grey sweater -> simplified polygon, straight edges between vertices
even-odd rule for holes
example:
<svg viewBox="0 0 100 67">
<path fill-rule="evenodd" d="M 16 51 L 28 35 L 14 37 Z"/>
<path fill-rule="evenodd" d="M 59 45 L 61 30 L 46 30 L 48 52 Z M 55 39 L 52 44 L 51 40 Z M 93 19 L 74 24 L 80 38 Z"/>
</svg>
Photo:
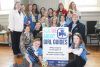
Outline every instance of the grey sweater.
<svg viewBox="0 0 100 67">
<path fill-rule="evenodd" d="M 26 47 L 27 46 L 31 46 L 31 45 L 33 38 L 33 34 L 29 32 L 30 33 L 26 33 L 24 31 L 21 35 L 20 40 L 20 47 L 22 54 L 25 54 L 26 50 L 25 46 Z"/>
</svg>

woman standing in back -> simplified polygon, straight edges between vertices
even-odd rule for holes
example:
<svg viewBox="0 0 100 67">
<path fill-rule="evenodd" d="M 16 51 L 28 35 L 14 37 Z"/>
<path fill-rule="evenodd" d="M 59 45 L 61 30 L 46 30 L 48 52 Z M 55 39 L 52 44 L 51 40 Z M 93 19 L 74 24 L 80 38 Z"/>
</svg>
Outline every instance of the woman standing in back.
<svg viewBox="0 0 100 67">
<path fill-rule="evenodd" d="M 76 4 L 74 4 L 76 3 L 72 1 L 69 5 L 68 13 L 72 13 L 71 14 L 77 13 L 79 16 L 79 20 L 81 18 L 81 14 L 77 8 Z"/>
<path fill-rule="evenodd" d="M 8 27 L 11 32 L 12 48 L 14 55 L 18 55 L 21 54 L 20 47 L 19 49 L 20 41 L 20 36 L 23 30 L 24 26 L 24 17 L 22 12 L 20 11 L 21 7 L 20 2 L 16 2 L 14 6 L 14 11 L 13 9 L 9 15 L 9 23 Z"/>
<path fill-rule="evenodd" d="M 36 22 L 35 17 L 32 13 L 32 4 L 28 4 L 26 7 L 26 17 L 24 19 L 24 24 L 25 26 L 30 25 L 30 31 L 32 32 L 34 30 L 35 24 Z"/>
<path fill-rule="evenodd" d="M 38 17 L 39 13 L 38 9 L 38 5 L 37 4 L 33 4 L 32 7 L 32 13 L 35 17 L 36 22 L 37 22 L 39 18 Z"/>
<path fill-rule="evenodd" d="M 67 15 L 68 11 L 65 9 L 63 4 L 61 3 L 59 3 L 57 12 L 55 13 L 57 13 L 58 21 L 59 22 L 62 15 L 65 16 Z"/>
</svg>

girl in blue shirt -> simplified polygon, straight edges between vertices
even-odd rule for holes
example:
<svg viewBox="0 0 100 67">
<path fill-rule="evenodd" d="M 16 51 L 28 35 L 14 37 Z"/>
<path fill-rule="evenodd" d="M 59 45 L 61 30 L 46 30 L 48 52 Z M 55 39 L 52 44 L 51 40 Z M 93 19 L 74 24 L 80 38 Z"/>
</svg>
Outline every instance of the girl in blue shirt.
<svg viewBox="0 0 100 67">
<path fill-rule="evenodd" d="M 68 52 L 73 54 L 74 55 L 74 59 L 65 66 L 68 67 L 84 67 L 84 66 L 86 63 L 87 59 L 86 55 L 87 53 L 87 49 L 86 51 L 85 45 L 81 36 L 79 33 L 75 33 L 73 37 L 73 43 L 71 47 L 69 48 Z"/>
<path fill-rule="evenodd" d="M 25 26 L 30 25 L 30 31 L 32 32 L 34 30 L 35 24 L 36 22 L 35 17 L 32 13 L 32 4 L 28 4 L 26 8 L 26 16 L 24 18 L 24 24 Z"/>
<path fill-rule="evenodd" d="M 65 16 L 63 15 L 61 15 L 60 22 L 58 23 L 58 27 L 68 27 L 65 20 Z"/>
<path fill-rule="evenodd" d="M 72 13 L 68 12 L 67 16 L 66 17 L 66 23 L 65 23 L 68 27 L 69 25 L 72 21 Z"/>
<path fill-rule="evenodd" d="M 34 67 L 32 66 L 37 67 L 39 66 L 40 67 L 42 63 L 42 57 L 43 53 L 42 52 L 42 48 L 40 48 L 41 42 L 42 41 L 38 38 L 37 38 L 33 40 L 33 42 L 32 46 L 28 47 L 26 51 L 27 52 L 26 57 L 27 61 L 30 63 L 29 67 Z"/>
</svg>

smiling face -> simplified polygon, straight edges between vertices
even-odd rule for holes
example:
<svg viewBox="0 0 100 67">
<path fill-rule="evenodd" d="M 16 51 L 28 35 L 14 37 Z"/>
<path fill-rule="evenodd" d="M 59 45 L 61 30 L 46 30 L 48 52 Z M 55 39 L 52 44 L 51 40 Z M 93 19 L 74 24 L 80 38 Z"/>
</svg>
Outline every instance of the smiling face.
<svg viewBox="0 0 100 67">
<path fill-rule="evenodd" d="M 34 4 L 32 7 L 33 10 L 36 10 L 37 9 L 37 5 Z"/>
<path fill-rule="evenodd" d="M 84 43 L 82 38 L 81 34 L 77 33 L 75 33 L 73 37 L 73 42 L 77 48 L 80 44 Z"/>
<path fill-rule="evenodd" d="M 76 10 L 76 5 L 73 1 L 72 4 L 72 9 Z"/>
<path fill-rule="evenodd" d="M 32 6 L 33 5 L 29 4 L 29 11 L 32 11 Z"/>
<path fill-rule="evenodd" d="M 43 16 L 40 20 L 40 22 L 41 24 L 45 22 L 45 17 Z"/>
<path fill-rule="evenodd" d="M 34 43 L 33 41 L 33 45 L 37 50 L 40 46 L 41 42 L 39 41 L 35 41 Z"/>
<path fill-rule="evenodd" d="M 56 16 L 57 15 L 56 11 L 53 11 L 53 16 Z"/>
<path fill-rule="evenodd" d="M 79 37 L 75 35 L 74 34 L 73 39 L 74 44 L 78 44 L 76 45 L 80 44 L 80 40 L 81 41 Z"/>
<path fill-rule="evenodd" d="M 64 8 L 63 4 L 59 4 L 60 11 L 61 10 L 65 9 Z"/>
<path fill-rule="evenodd" d="M 15 5 L 15 9 L 17 9 L 19 11 L 21 8 L 21 6 L 20 2 L 16 2 Z"/>
<path fill-rule="evenodd" d="M 25 32 L 30 32 L 30 28 L 31 27 L 27 26 L 26 25 Z"/>
<path fill-rule="evenodd" d="M 23 5 L 21 5 L 21 10 L 24 11 L 25 11 L 25 6 Z"/>
<path fill-rule="evenodd" d="M 40 11 L 43 15 L 46 10 L 43 6 L 40 10 Z"/>
<path fill-rule="evenodd" d="M 41 23 L 39 22 L 37 23 L 36 24 L 35 28 L 38 29 L 40 29 L 41 25 Z"/>
<path fill-rule="evenodd" d="M 67 17 L 71 18 L 72 16 L 73 15 L 69 12 L 68 11 Z"/>
<path fill-rule="evenodd" d="M 61 22 L 64 22 L 65 21 L 65 17 L 63 16 L 61 16 Z"/>
<path fill-rule="evenodd" d="M 48 9 L 48 14 L 53 14 L 53 9 L 51 8 Z"/>
<path fill-rule="evenodd" d="M 52 20 L 52 24 L 57 24 L 57 18 L 53 18 Z"/>
<path fill-rule="evenodd" d="M 72 14 L 72 20 L 75 24 L 77 22 L 79 18 L 77 14 Z"/>
<path fill-rule="evenodd" d="M 48 12 L 46 10 L 44 13 L 45 18 L 46 17 L 48 17 Z"/>
</svg>

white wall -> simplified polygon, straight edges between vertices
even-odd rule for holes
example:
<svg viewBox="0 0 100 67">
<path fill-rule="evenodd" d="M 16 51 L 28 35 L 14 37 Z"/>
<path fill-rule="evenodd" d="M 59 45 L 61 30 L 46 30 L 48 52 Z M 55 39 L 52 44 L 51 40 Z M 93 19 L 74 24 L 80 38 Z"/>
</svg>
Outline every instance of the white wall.
<svg viewBox="0 0 100 67">
<path fill-rule="evenodd" d="M 51 8 L 57 9 L 58 7 L 59 0 L 33 0 L 33 3 L 35 3 L 39 5 L 41 8 L 42 6 L 48 8 L 53 7 Z M 66 3 L 70 1 L 71 0 L 66 0 L 65 8 L 68 8 L 68 3 Z M 97 0 L 97 6 L 95 7 L 100 7 L 100 0 Z"/>
<path fill-rule="evenodd" d="M 100 0 L 97 0 L 97 7 L 100 7 Z"/>
<path fill-rule="evenodd" d="M 26 4 L 30 3 L 33 4 L 34 3 L 38 5 L 40 10 L 41 7 L 45 7 L 46 9 L 50 8 L 57 9 L 58 7 L 59 0 L 21 0 L 22 3 L 26 5 Z"/>
<path fill-rule="evenodd" d="M 39 5 L 41 8 L 42 6 L 48 8 L 52 7 L 53 9 L 57 9 L 59 1 L 60 0 L 13 0 L 16 1 L 20 1 L 25 4 L 28 4 L 30 2 L 31 3 L 35 3 Z M 100 7 L 100 0 L 96 0 L 99 1 L 97 3 L 97 7 Z M 65 0 L 68 1 L 70 0 Z M 67 7 L 67 6 L 66 5 L 66 7 Z"/>
<path fill-rule="evenodd" d="M 44 7 L 48 9 L 49 8 L 57 9 L 58 7 L 59 0 L 34 0 L 33 3 L 35 3 L 39 5 L 39 8 Z"/>
</svg>

